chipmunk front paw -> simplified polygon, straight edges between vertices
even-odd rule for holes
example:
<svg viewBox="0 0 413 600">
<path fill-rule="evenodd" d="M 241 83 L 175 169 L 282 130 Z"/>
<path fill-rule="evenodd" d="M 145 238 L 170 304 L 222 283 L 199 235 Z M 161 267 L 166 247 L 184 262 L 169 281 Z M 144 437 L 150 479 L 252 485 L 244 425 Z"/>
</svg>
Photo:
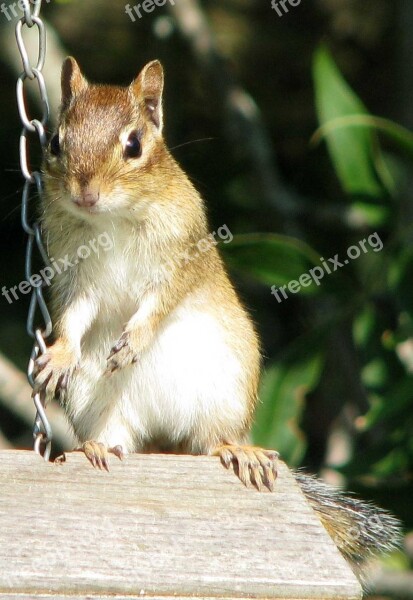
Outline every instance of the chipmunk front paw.
<svg viewBox="0 0 413 600">
<path fill-rule="evenodd" d="M 251 484 L 255 486 L 259 491 L 263 490 L 264 486 L 273 492 L 275 482 L 277 475 L 278 452 L 251 446 L 223 445 L 216 447 L 212 454 L 220 457 L 225 467 L 229 468 L 232 464 L 239 478 L 247 487 Z"/>
<path fill-rule="evenodd" d="M 66 391 L 70 379 L 77 365 L 77 357 L 67 347 L 64 343 L 57 340 L 54 345 L 47 349 L 47 352 L 41 355 L 35 360 L 33 372 L 34 384 L 34 393 L 43 393 L 59 398 L 62 393 Z"/>
<path fill-rule="evenodd" d="M 107 360 L 107 366 L 105 374 L 109 375 L 116 371 L 134 363 L 138 361 L 138 351 L 133 348 L 132 337 L 130 332 L 124 332 L 121 336 L 116 344 L 112 348 Z"/>
</svg>

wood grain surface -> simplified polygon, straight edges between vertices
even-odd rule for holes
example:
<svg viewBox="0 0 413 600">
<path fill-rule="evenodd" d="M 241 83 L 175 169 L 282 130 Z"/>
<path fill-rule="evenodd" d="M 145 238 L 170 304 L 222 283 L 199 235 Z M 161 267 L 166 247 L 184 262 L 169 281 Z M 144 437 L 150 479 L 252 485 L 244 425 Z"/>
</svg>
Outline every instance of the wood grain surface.
<svg viewBox="0 0 413 600">
<path fill-rule="evenodd" d="M 192 597 L 216 599 L 267 598 L 291 598 L 357 599 L 361 597 L 361 589 L 356 579 L 309 506 L 286 466 L 281 464 L 275 493 L 261 493 L 243 486 L 231 470 L 227 471 L 217 458 L 164 455 L 130 455 L 122 462 L 112 457 L 110 472 L 94 470 L 82 453 L 68 453 L 63 464 L 46 463 L 31 451 L 0 451 L 0 598 L 58 600 L 91 598 L 126 600 L 145 598 L 168 600 Z"/>
</svg>

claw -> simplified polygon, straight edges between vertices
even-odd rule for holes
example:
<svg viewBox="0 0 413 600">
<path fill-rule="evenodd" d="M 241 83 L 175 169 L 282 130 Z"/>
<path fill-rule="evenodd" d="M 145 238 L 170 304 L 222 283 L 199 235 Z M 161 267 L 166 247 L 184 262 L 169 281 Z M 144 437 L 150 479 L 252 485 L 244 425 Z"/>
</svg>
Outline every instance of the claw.
<svg viewBox="0 0 413 600">
<path fill-rule="evenodd" d="M 90 461 L 93 467 L 102 470 L 103 466 L 103 461 L 107 462 L 106 463 L 106 470 L 109 470 L 107 461 L 104 459 L 107 454 L 107 448 L 102 444 L 98 442 L 92 441 L 88 441 L 83 444 L 82 449 L 86 456 Z"/>
<path fill-rule="evenodd" d="M 116 446 L 110 450 L 102 443 L 94 441 L 88 441 L 83 444 L 81 449 L 91 463 L 93 467 L 109 472 L 109 453 L 116 455 L 121 460 L 124 458 L 122 446 Z"/>
<path fill-rule="evenodd" d="M 110 359 L 116 354 L 124 347 L 128 345 L 129 341 L 129 334 L 125 331 L 121 336 L 117 342 L 112 348 L 110 353 L 108 357 L 108 361 Z"/>
<path fill-rule="evenodd" d="M 221 452 L 220 455 L 221 460 L 226 468 L 227 468 L 228 470 L 231 465 L 233 457 L 231 452 L 226 448 L 223 447 Z"/>
<path fill-rule="evenodd" d="M 45 353 L 37 358 L 35 362 L 33 372 L 34 376 L 35 376 L 45 368 L 50 361 L 51 360 L 51 356 L 49 353 Z"/>
<path fill-rule="evenodd" d="M 35 361 L 33 369 L 34 385 L 34 393 L 44 392 L 48 396 L 52 396 L 59 397 L 61 393 L 67 389 L 70 378 L 77 366 L 78 358 L 63 341 L 56 341 L 54 345 L 48 348 L 45 354 L 38 356 Z"/>
<path fill-rule="evenodd" d="M 118 445 L 114 447 L 110 449 L 109 448 L 109 452 L 114 454 L 116 456 L 122 461 L 124 457 L 123 449 L 121 445 Z"/>
<path fill-rule="evenodd" d="M 116 343 L 112 348 L 107 359 L 107 365 L 105 373 L 105 376 L 111 376 L 114 372 L 127 366 L 136 363 L 138 359 L 138 357 L 133 349 L 131 345 L 130 334 L 129 332 L 124 332 Z"/>
<path fill-rule="evenodd" d="M 263 482 L 262 475 L 260 469 L 261 466 L 255 451 L 248 449 L 245 452 L 247 459 L 247 468 L 249 467 L 251 474 L 251 480 L 256 486 L 259 491 L 262 491 L 263 487 Z"/>
<path fill-rule="evenodd" d="M 274 487 L 277 474 L 277 464 L 279 453 L 275 451 L 264 451 L 257 449 L 256 455 L 259 461 L 263 471 L 265 479 L 265 483 L 269 490 L 274 492 Z"/>
<path fill-rule="evenodd" d="M 60 384 L 60 388 L 63 390 L 66 390 L 68 385 L 69 379 L 69 371 L 65 371 L 59 380 Z"/>
<path fill-rule="evenodd" d="M 247 487 L 251 484 L 255 486 L 261 492 L 265 486 L 271 491 L 274 491 L 275 480 L 277 476 L 277 470 L 278 452 L 271 450 L 267 450 L 255 447 L 247 446 L 223 445 L 218 447 L 213 451 L 213 455 L 220 456 L 222 462 L 227 469 L 233 463 L 239 478 Z"/>
<path fill-rule="evenodd" d="M 39 379 L 35 379 L 33 390 L 33 394 L 34 394 L 46 391 L 47 386 L 53 375 L 53 372 L 51 372 L 44 378 Z M 42 371 L 45 368 L 43 367 Z"/>
<path fill-rule="evenodd" d="M 57 381 L 57 383 L 55 389 L 55 396 L 58 400 L 60 397 L 62 392 L 66 391 L 68 385 L 69 379 L 69 371 L 66 371 L 60 375 Z"/>
</svg>

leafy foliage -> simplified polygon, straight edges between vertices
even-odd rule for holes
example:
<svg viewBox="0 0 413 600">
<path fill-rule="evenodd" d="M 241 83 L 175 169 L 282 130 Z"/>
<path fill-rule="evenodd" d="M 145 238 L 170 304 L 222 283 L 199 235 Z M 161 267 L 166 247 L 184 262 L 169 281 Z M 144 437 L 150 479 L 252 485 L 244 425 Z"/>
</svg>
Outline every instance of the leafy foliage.
<svg viewBox="0 0 413 600">
<path fill-rule="evenodd" d="M 297 278 L 320 262 L 318 255 L 307 245 L 299 240 L 276 234 L 249 234 L 245 235 L 238 235 L 231 244 L 224 248 L 227 262 L 231 266 L 247 273 L 256 280 L 266 285 L 282 286 Z M 315 286 L 302 288 L 304 294 L 314 294 L 319 289 Z"/>
<path fill-rule="evenodd" d="M 300 464 L 306 451 L 306 437 L 299 425 L 310 393 L 316 394 L 326 374 L 327 343 L 333 327 L 349 323 L 354 355 L 360 366 L 360 383 L 368 405 L 353 422 L 356 432 L 354 458 L 341 468 L 342 472 L 361 483 L 366 476 L 376 483 L 393 480 L 408 488 L 413 464 L 413 445 L 411 435 L 413 424 L 413 313 L 411 233 L 398 222 L 398 211 L 403 200 L 395 193 L 408 167 L 401 157 L 413 158 L 413 135 L 398 125 L 370 115 L 362 102 L 344 80 L 327 49 L 323 45 L 315 52 L 313 69 L 315 92 L 320 127 L 312 141 L 326 140 L 331 163 L 347 199 L 349 210 L 363 215 L 366 224 L 360 235 L 364 240 L 379 239 L 385 241 L 382 248 L 371 248 L 355 260 L 342 271 L 331 274 L 317 287 L 303 289 L 300 293 L 301 311 L 307 316 L 306 333 L 286 347 L 267 367 L 262 385 L 261 400 L 253 435 L 258 443 L 279 449 L 287 462 Z M 240 236 L 226 251 L 229 264 L 266 286 L 287 284 L 320 263 L 321 252 L 311 248 L 307 241 L 271 234 Z M 337 241 L 337 251 L 342 252 L 351 245 L 357 245 L 355 234 L 345 231 Z M 379 134 L 391 140 L 393 155 L 385 152 L 380 143 Z"/>
</svg>

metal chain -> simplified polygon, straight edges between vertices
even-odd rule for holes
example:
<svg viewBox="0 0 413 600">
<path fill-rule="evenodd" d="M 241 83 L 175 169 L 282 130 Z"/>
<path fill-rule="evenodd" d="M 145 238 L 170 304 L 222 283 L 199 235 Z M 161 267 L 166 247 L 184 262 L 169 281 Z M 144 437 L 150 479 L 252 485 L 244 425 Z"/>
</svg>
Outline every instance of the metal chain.
<svg viewBox="0 0 413 600">
<path fill-rule="evenodd" d="M 42 1 L 21 0 L 20 6 L 23 11 L 23 16 L 16 25 L 16 38 L 23 65 L 23 72 L 19 75 L 16 88 L 18 109 L 23 128 L 20 138 L 20 166 L 25 182 L 22 194 L 22 210 L 21 217 L 23 229 L 28 235 L 25 264 L 25 279 L 32 283 L 32 268 L 33 256 L 36 248 L 45 264 L 50 264 L 42 241 L 40 223 L 36 220 L 30 223 L 29 207 L 33 198 L 41 197 L 43 192 L 41 173 L 30 169 L 29 150 L 29 139 L 34 133 L 43 152 L 47 143 L 45 127 L 49 117 L 49 105 L 46 87 L 42 72 L 46 54 L 46 28 L 39 15 Z M 44 299 L 41 287 L 33 285 L 27 323 L 27 332 L 35 340 L 28 365 L 27 373 L 30 386 L 34 387 L 33 371 L 35 359 L 46 351 L 45 339 L 52 334 L 52 321 Z M 45 460 L 49 460 L 51 450 L 52 432 L 45 410 L 43 394 L 35 393 L 33 399 L 36 409 L 36 416 L 33 430 L 34 448 L 38 454 L 43 454 Z M 25 98 L 25 84 L 27 80 L 36 81 L 42 108 L 41 119 L 31 118 L 27 112 Z M 35 27 L 38 31 L 38 54 L 36 64 L 32 64 L 24 42 L 23 31 Z M 37 312 L 41 315 L 44 324 L 43 328 L 34 325 Z"/>
</svg>

